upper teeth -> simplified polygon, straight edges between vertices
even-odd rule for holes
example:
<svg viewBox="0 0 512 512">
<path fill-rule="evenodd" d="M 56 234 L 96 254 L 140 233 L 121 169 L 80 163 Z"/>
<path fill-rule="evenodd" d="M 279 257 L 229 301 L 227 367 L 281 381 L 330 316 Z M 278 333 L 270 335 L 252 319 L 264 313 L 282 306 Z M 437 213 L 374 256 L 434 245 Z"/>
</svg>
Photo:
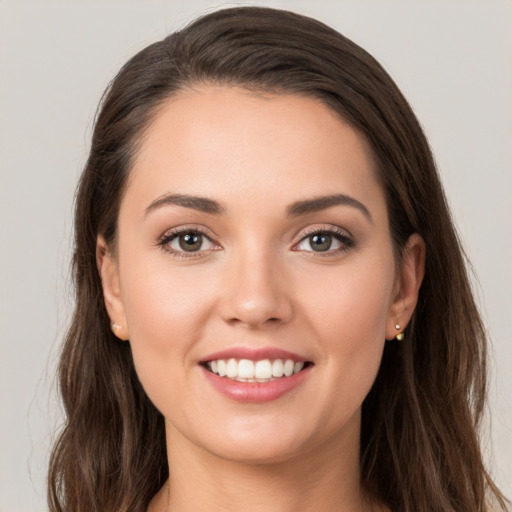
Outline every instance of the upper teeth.
<svg viewBox="0 0 512 512">
<path fill-rule="evenodd" d="M 266 381 L 285 376 L 288 377 L 300 372 L 304 366 L 305 362 L 296 362 L 290 359 L 284 360 L 278 359 L 271 361 L 267 359 L 255 361 L 244 359 L 238 360 L 233 358 L 226 360 L 212 360 L 207 363 L 212 372 L 220 376 L 243 381 L 252 381 L 256 382 L 261 380 Z"/>
</svg>

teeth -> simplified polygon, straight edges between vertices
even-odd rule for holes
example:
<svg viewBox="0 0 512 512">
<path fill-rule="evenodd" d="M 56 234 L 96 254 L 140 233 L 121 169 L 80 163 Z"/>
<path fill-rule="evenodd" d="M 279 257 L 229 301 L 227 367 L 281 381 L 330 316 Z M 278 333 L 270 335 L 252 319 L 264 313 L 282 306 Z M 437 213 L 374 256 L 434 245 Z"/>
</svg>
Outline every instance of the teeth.
<svg viewBox="0 0 512 512">
<path fill-rule="evenodd" d="M 272 377 L 272 366 L 269 360 L 262 360 L 257 362 L 256 361 L 254 372 L 256 378 L 263 379 L 268 379 Z"/>
<path fill-rule="evenodd" d="M 254 363 L 250 360 L 244 359 L 240 360 L 237 365 L 237 361 L 231 358 L 230 363 L 233 362 L 234 366 L 237 367 L 237 375 L 234 376 L 244 379 L 253 379 L 255 376 L 255 367 Z"/>
<path fill-rule="evenodd" d="M 215 360 L 208 363 L 210 370 L 221 377 L 225 377 L 242 382 L 268 382 L 284 376 L 289 377 L 300 372 L 304 368 L 305 362 L 296 362 L 290 359 L 284 360 L 279 359 L 272 361 L 267 359 L 256 361 L 245 359 L 237 360 L 232 358 L 228 360 Z"/>
<path fill-rule="evenodd" d="M 291 376 L 293 374 L 294 366 L 294 361 L 290 360 L 286 360 L 284 364 L 284 375 L 287 377 Z"/>
<path fill-rule="evenodd" d="M 277 378 L 282 377 L 284 374 L 284 369 L 282 360 L 278 359 L 279 360 L 275 360 L 272 364 L 272 375 Z"/>
<path fill-rule="evenodd" d="M 223 377 L 226 376 L 226 362 L 223 360 L 218 360 L 217 363 L 218 372 L 219 376 Z M 212 371 L 213 371 L 213 367 L 211 366 Z"/>
<path fill-rule="evenodd" d="M 227 363 L 226 372 L 228 378 L 234 378 L 239 376 L 238 373 L 238 365 L 236 360 L 234 359 L 229 359 Z"/>
</svg>

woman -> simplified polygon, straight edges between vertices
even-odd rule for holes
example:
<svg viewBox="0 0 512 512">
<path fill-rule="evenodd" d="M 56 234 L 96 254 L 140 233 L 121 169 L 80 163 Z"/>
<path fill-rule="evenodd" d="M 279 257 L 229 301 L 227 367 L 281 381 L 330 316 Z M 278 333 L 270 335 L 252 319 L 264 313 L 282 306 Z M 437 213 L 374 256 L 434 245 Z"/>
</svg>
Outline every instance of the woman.
<svg viewBox="0 0 512 512">
<path fill-rule="evenodd" d="M 472 296 L 464 261 L 426 139 L 410 107 L 386 72 L 362 49 L 322 23 L 285 11 L 248 7 L 213 12 L 137 54 L 124 66 L 107 91 L 97 118 L 89 159 L 80 182 L 76 204 L 74 265 L 77 305 L 61 358 L 60 381 L 68 421 L 53 451 L 48 482 L 51 511 L 197 511 L 201 510 L 288 511 L 485 511 L 494 503 L 505 509 L 506 503 L 483 467 L 477 432 L 485 397 L 485 334 Z"/>
</svg>

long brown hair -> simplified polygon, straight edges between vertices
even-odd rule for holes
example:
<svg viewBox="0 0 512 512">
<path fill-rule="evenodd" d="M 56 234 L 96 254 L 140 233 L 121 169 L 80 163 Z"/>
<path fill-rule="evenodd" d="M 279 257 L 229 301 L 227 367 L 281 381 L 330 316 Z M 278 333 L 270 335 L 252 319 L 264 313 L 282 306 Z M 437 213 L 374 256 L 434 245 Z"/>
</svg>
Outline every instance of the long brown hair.
<svg viewBox="0 0 512 512">
<path fill-rule="evenodd" d="M 117 217 L 130 166 L 144 132 L 160 106 L 178 91 L 201 82 L 241 86 L 251 90 L 309 95 L 322 101 L 368 139 L 377 162 L 389 212 L 392 237 L 398 259 L 410 234 L 419 232 L 427 246 L 426 273 L 416 310 L 403 342 L 387 342 L 378 378 L 363 405 L 361 448 L 362 485 L 369 496 L 396 512 L 484 512 L 492 499 L 506 509 L 505 501 L 485 471 L 477 435 L 486 393 L 486 337 L 469 285 L 465 258 L 455 231 L 428 143 L 410 106 L 387 73 L 367 52 L 334 30 L 310 18 L 271 8 L 243 7 L 217 11 L 139 52 L 122 68 L 105 93 L 97 118 L 89 157 L 79 184 L 75 212 L 75 248 L 73 262 L 76 309 L 61 355 L 59 380 L 67 421 L 52 452 L 49 474 L 49 500 L 51 512 L 142 512 L 168 476 L 163 417 L 150 402 L 137 378 L 129 345 L 121 343 L 111 334 L 95 258 L 97 235 L 102 234 L 109 245 L 115 243 Z"/>
</svg>

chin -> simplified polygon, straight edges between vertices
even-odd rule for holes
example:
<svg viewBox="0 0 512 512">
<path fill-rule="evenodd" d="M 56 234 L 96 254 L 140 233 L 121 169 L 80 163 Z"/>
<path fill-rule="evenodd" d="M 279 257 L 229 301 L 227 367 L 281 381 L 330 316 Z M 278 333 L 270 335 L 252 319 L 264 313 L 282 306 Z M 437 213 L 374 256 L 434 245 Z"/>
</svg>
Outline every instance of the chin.
<svg viewBox="0 0 512 512">
<path fill-rule="evenodd" d="M 263 465 L 276 464 L 288 461 L 300 455 L 302 451 L 300 446 L 292 445 L 289 440 L 273 439 L 269 444 L 268 439 L 264 442 L 255 438 L 253 442 L 239 442 L 235 440 L 231 443 L 226 443 L 221 446 L 217 446 L 209 452 L 219 458 L 232 462 L 249 465 Z"/>
<path fill-rule="evenodd" d="M 188 440 L 201 449 L 218 458 L 243 464 L 272 464 L 286 461 L 298 456 L 307 449 L 311 439 L 311 432 L 308 432 L 307 426 L 296 417 L 290 422 L 280 418 L 256 417 L 248 418 L 240 415 L 225 423 L 221 422 L 204 424 L 193 433 L 189 431 Z"/>
</svg>

